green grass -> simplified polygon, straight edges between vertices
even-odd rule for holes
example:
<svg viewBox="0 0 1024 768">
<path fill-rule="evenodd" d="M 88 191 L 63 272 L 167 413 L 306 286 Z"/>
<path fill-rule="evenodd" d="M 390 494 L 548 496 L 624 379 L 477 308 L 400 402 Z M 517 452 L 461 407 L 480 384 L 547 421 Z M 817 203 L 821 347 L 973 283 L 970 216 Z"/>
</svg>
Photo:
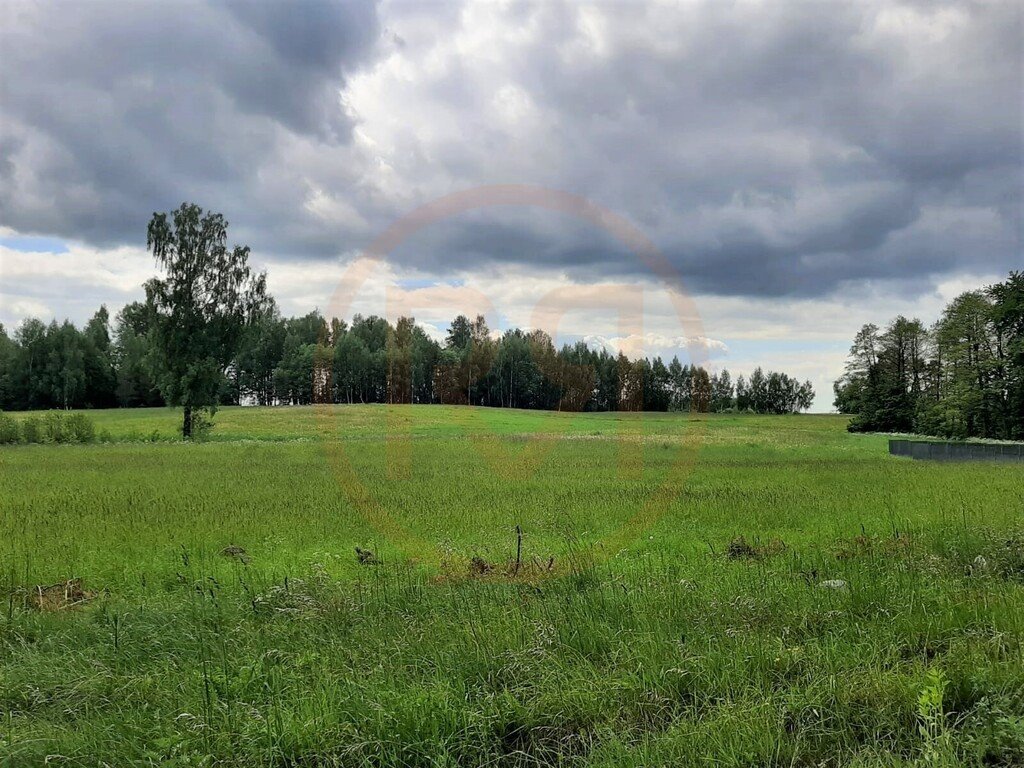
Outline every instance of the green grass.
<svg viewBox="0 0 1024 768">
<path fill-rule="evenodd" d="M 1024 469 L 994 464 L 932 464 L 889 457 L 882 436 L 847 434 L 842 417 L 567 414 L 433 407 L 341 406 L 329 410 L 225 408 L 208 443 L 176 443 L 177 413 L 171 410 L 104 411 L 92 415 L 116 442 L 91 445 L 29 445 L 0 448 L 0 588 L 7 597 L 0 623 L 0 765 L 355 766 L 1019 765 L 1024 759 Z M 92 600 L 55 611 L 33 608 L 32 588 L 80 577 Z M 517 524 L 523 532 L 523 566 L 513 575 Z M 360 565 L 354 547 L 373 549 L 380 564 Z M 248 563 L 220 554 L 230 543 L 246 549 Z M 493 570 L 474 574 L 474 556 Z"/>
</svg>

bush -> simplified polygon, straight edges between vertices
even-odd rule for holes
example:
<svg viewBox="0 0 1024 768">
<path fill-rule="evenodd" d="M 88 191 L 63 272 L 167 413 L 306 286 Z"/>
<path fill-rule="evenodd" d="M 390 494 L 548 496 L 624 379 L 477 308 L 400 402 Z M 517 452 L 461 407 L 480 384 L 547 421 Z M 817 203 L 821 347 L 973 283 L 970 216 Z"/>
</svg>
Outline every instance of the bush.
<svg viewBox="0 0 1024 768">
<path fill-rule="evenodd" d="M 84 414 L 80 413 L 76 413 L 71 415 L 67 418 L 66 429 L 66 434 L 72 442 L 83 443 L 89 443 L 94 441 L 96 437 L 96 431 L 93 422 Z"/>
<path fill-rule="evenodd" d="M 21 425 L 22 429 L 22 440 L 26 443 L 39 443 L 43 442 L 43 429 L 41 420 L 37 417 L 33 416 L 23 420 Z"/>
<path fill-rule="evenodd" d="M 0 413 L 0 444 L 22 442 L 29 444 L 42 443 L 90 443 L 96 440 L 97 434 L 93 421 L 84 414 L 78 413 L 65 415 L 57 411 L 47 412 L 43 417 L 29 416 L 19 422 L 10 416 Z"/>
<path fill-rule="evenodd" d="M 11 444 L 19 442 L 21 437 L 18 422 L 12 417 L 0 411 L 0 444 Z"/>
<path fill-rule="evenodd" d="M 46 413 L 43 420 L 44 430 L 44 442 L 61 443 L 70 442 L 70 437 L 64 419 L 60 413 L 55 411 L 51 411 Z"/>
<path fill-rule="evenodd" d="M 192 420 L 192 440 L 198 442 L 203 442 L 209 439 L 212 430 L 214 425 L 212 418 L 213 412 L 209 409 L 197 409 L 193 411 Z M 154 436 L 158 437 L 158 432 L 154 429 Z"/>
</svg>

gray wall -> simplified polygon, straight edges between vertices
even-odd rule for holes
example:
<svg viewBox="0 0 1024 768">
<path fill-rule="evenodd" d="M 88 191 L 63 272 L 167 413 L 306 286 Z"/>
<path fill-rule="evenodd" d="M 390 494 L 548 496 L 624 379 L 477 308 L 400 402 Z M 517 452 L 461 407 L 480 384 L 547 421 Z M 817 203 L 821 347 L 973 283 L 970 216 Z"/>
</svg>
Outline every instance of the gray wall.
<svg viewBox="0 0 1024 768">
<path fill-rule="evenodd" d="M 889 444 L 889 451 L 891 455 L 907 456 L 917 459 L 960 461 L 982 460 L 991 461 L 1024 462 L 1024 444 L 1005 444 L 949 442 L 940 441 L 934 442 L 900 439 L 890 439 Z"/>
</svg>

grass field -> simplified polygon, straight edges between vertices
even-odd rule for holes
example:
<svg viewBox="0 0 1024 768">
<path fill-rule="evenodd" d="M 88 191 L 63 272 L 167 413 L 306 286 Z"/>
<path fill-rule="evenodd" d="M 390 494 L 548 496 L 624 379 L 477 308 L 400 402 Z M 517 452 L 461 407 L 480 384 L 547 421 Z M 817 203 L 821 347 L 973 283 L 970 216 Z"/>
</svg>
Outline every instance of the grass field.
<svg viewBox="0 0 1024 768">
<path fill-rule="evenodd" d="M 889 457 L 883 436 L 847 434 L 844 418 L 545 413 L 438 407 L 340 406 L 321 414 L 309 408 L 223 408 L 209 443 L 175 442 L 178 414 L 169 410 L 108 411 L 91 414 L 113 441 L 91 445 L 26 445 L 0 448 L 0 586 L 6 599 L 0 619 L 0 765 L 333 766 L 669 766 L 1024 765 L 1024 468 L 1012 465 L 923 463 Z M 523 533 L 518 568 L 516 525 Z"/>
</svg>

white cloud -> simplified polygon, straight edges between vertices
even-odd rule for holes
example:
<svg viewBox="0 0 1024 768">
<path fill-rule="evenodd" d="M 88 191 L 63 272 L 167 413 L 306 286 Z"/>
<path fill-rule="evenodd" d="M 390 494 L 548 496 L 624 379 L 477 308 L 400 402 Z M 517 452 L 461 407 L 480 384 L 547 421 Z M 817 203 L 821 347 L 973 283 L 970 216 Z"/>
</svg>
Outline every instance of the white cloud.
<svg viewBox="0 0 1024 768">
<path fill-rule="evenodd" d="M 12 296 L 0 292 L 0 323 L 5 321 L 12 326 L 21 319 L 29 317 L 50 317 L 54 312 L 45 304 L 36 300 Z"/>
<path fill-rule="evenodd" d="M 668 336 L 650 332 L 642 334 L 632 334 L 625 336 L 606 337 L 598 334 L 588 334 L 582 338 L 588 345 L 595 349 L 604 349 L 614 354 L 621 352 L 631 358 L 659 356 L 669 358 L 676 356 L 687 359 L 694 350 L 700 350 L 701 357 L 711 357 L 728 353 L 728 346 L 722 341 L 705 337 Z"/>
</svg>

